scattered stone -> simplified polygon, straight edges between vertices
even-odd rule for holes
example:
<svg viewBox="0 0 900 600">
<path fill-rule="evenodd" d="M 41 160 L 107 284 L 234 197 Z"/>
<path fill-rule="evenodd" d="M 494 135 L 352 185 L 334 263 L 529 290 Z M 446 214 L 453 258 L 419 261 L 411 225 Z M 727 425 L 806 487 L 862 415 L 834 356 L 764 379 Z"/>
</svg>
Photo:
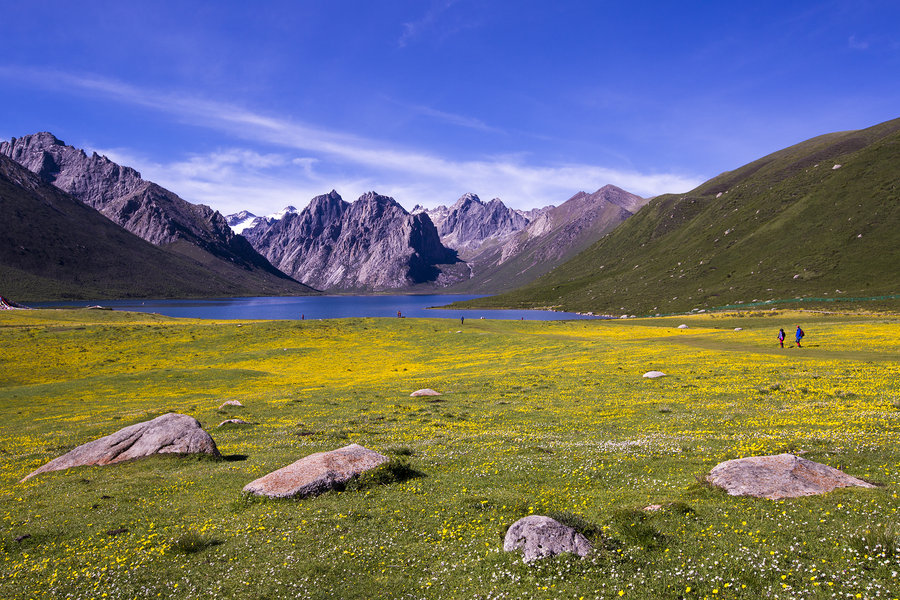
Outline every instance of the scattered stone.
<svg viewBox="0 0 900 600">
<path fill-rule="evenodd" d="M 248 484 L 243 488 L 244 492 L 276 498 L 307 497 L 323 493 L 342 485 L 364 472 L 377 467 L 390 459 L 385 456 L 357 444 L 350 445 L 328 452 L 322 452 L 309 455 L 287 466 L 266 475 Z"/>
<path fill-rule="evenodd" d="M 677 327 L 679 329 L 687 329 L 690 327 L 686 324 L 682 324 Z"/>
<path fill-rule="evenodd" d="M 661 510 L 663 505 L 659 504 L 653 504 L 645 507 L 642 509 L 646 512 L 656 512 Z"/>
<path fill-rule="evenodd" d="M 744 329 L 740 327 L 736 327 L 734 330 L 736 332 L 741 331 Z"/>
<path fill-rule="evenodd" d="M 524 554 L 523 561 L 528 562 L 566 552 L 574 553 L 581 557 L 588 555 L 593 548 L 589 540 L 575 530 L 549 517 L 538 515 L 532 515 L 520 519 L 510 526 L 505 536 L 503 547 L 504 551 L 514 551 L 521 548 Z"/>
<path fill-rule="evenodd" d="M 841 168 L 843 166 L 840 164 L 835 164 L 834 166 L 833 164 L 832 170 L 836 170 Z"/>
<path fill-rule="evenodd" d="M 229 406 L 237 407 L 241 407 L 245 406 L 239 401 L 235 400 L 229 400 L 227 401 L 226 401 L 218 407 L 220 410 L 225 408 Z"/>
<path fill-rule="evenodd" d="M 786 454 L 742 458 L 726 461 L 713 468 L 707 478 L 710 483 L 725 490 L 730 495 L 774 499 L 789 498 L 823 494 L 839 487 L 855 486 L 869 488 L 876 486 L 846 474 L 835 468 L 790 454 Z"/>
<path fill-rule="evenodd" d="M 435 390 L 428 388 L 424 388 L 426 389 L 421 389 L 414 392 L 410 394 L 410 397 L 435 396 L 443 395 Z"/>
<path fill-rule="evenodd" d="M 122 528 L 113 529 L 113 530 L 106 531 L 106 535 L 111 537 L 116 536 L 129 531 L 127 528 L 122 527 Z"/>
<path fill-rule="evenodd" d="M 231 424 L 232 425 L 250 425 L 251 423 L 241 419 L 235 418 L 231 419 L 227 419 L 221 422 L 217 427 L 218 428 Z"/>
<path fill-rule="evenodd" d="M 667 376 L 664 372 L 658 371 L 649 371 L 642 375 L 644 376 L 641 377 L 653 379 L 661 377 Z"/>
<path fill-rule="evenodd" d="M 17 542 L 21 542 L 32 537 L 31 534 L 24 534 L 16 537 L 15 540 Z"/>
<path fill-rule="evenodd" d="M 38 474 L 50 471 L 62 470 L 79 466 L 106 465 L 158 454 L 208 454 L 219 458 L 220 454 L 211 436 L 203 430 L 200 423 L 195 419 L 187 415 L 175 413 L 168 413 L 154 419 L 126 427 L 115 433 L 84 444 L 47 463 L 21 480 L 23 482 Z"/>
</svg>

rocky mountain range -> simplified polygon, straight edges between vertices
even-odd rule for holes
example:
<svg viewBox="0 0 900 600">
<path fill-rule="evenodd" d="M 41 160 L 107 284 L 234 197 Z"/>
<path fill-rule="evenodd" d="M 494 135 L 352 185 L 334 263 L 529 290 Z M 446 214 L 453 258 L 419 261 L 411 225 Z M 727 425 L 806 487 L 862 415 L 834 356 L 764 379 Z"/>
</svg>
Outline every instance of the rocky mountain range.
<svg viewBox="0 0 900 600">
<path fill-rule="evenodd" d="M 96 152 L 89 156 L 82 150 L 67 145 L 48 132 L 43 132 L 0 143 L 0 153 L 9 157 L 36 174 L 43 181 L 51 184 L 100 212 L 112 221 L 149 242 L 189 257 L 222 276 L 246 280 L 248 276 L 259 281 L 260 290 L 282 293 L 308 293 L 312 291 L 291 280 L 257 253 L 243 237 L 234 234 L 223 216 L 207 206 L 189 203 L 170 191 L 144 179 L 134 169 L 121 166 Z M 237 268 L 244 273 L 233 273 Z"/>
<path fill-rule="evenodd" d="M 646 200 L 611 185 L 590 194 L 581 192 L 558 207 L 550 206 L 525 212 L 512 209 L 496 198 L 486 203 L 473 193 L 466 193 L 452 205 L 426 209 L 417 205 L 410 214 L 392 199 L 369 192 L 351 205 L 343 201 L 335 191 L 315 198 L 301 213 L 257 220 L 256 225 L 242 231 L 254 248 L 287 274 L 318 289 L 336 291 L 408 290 L 493 293 L 514 287 L 543 274 L 597 240 L 643 205 Z M 235 221 L 248 218 L 247 212 L 235 214 Z"/>
<path fill-rule="evenodd" d="M 407 291 L 500 292 L 533 280 L 599 239 L 645 203 L 643 199 L 610 185 L 592 194 L 581 192 L 561 205 L 526 211 L 511 210 L 498 198 L 485 203 L 474 193 L 463 194 L 451 207 L 417 208 L 410 214 L 394 199 L 371 192 L 348 204 L 335 192 L 316 197 L 299 213 L 294 207 L 260 218 L 246 211 L 225 217 L 205 205 L 194 205 L 156 184 L 142 179 L 140 173 L 95 153 L 91 155 L 66 144 L 49 133 L 40 133 L 0 143 L 0 154 L 9 156 L 48 183 L 80 200 L 144 240 L 197 261 L 218 277 L 239 279 L 257 294 L 309 293 L 311 288 L 339 292 Z"/>
<path fill-rule="evenodd" d="M 456 252 L 441 244 L 436 228 L 427 215 L 409 213 L 392 198 L 369 192 L 352 203 L 345 202 L 335 190 L 328 194 L 317 196 L 299 213 L 287 214 L 280 220 L 262 222 L 243 232 L 250 243 L 274 265 L 294 278 L 318 289 L 333 291 L 383 291 L 436 282 L 441 272 L 439 265 L 457 262 Z"/>
</svg>

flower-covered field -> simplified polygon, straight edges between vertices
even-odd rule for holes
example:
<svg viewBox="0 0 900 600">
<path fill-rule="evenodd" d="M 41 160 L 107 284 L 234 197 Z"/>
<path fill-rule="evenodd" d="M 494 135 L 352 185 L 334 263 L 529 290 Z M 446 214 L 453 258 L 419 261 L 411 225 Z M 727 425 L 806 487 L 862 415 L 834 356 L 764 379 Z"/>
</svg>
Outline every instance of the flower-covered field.
<svg viewBox="0 0 900 600">
<path fill-rule="evenodd" d="M 103 311 L 3 311 L 0 322 L 0 598 L 810 598 L 900 598 L 900 318 L 881 316 L 843 316 L 769 311 L 643 320 L 540 322 L 477 320 L 360 319 L 290 322 L 207 322 Z M 86 467 L 39 475 L 23 484 L 17 482 L 37 467 L 80 444 L 171 410 L 192 415 L 213 435 L 225 459 L 155 458 L 106 467 Z M 362 485 L 304 500 L 262 500 L 241 495 L 245 483 L 304 456 L 355 442 L 406 461 L 420 476 L 388 484 Z M 704 484 L 703 474 L 725 459 L 791 451 L 880 485 L 875 489 L 844 489 L 818 497 L 776 501 L 731 497 Z M 501 551 L 506 527 L 527 514 L 547 514 L 576 526 L 590 536 L 597 550 L 588 558 L 561 556 L 525 565 L 520 554 Z M 801 348 L 777 347 L 776 332 L 783 326 L 790 341 L 798 323 L 808 333 Z M 429 387 L 444 395 L 411 399 L 410 392 Z M 254 425 L 215 427 L 230 416 Z M 641 378 L 650 369 L 668 373 L 658 380 Z M 239 400 L 245 407 L 217 408 L 226 400 Z"/>
</svg>

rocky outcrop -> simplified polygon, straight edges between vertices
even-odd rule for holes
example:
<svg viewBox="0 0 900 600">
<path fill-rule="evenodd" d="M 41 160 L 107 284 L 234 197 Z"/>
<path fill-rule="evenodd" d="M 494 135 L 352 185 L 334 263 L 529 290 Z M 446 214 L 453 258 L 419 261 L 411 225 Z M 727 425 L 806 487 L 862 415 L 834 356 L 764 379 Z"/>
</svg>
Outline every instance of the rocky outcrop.
<svg viewBox="0 0 900 600">
<path fill-rule="evenodd" d="M 357 444 L 350 445 L 328 452 L 322 452 L 309 455 L 289 465 L 253 481 L 244 487 L 243 492 L 275 498 L 306 497 L 317 495 L 341 486 L 355 477 L 388 461 L 387 457 Z"/>
<path fill-rule="evenodd" d="M 476 250 L 489 240 L 501 241 L 526 227 L 529 223 L 529 219 L 504 205 L 500 199 L 496 198 L 487 203 L 482 202 L 476 194 L 466 193 L 450 208 L 440 206 L 432 211 L 427 211 L 437 229 L 443 244 L 460 252 Z"/>
<path fill-rule="evenodd" d="M 434 281 L 440 272 L 437 265 L 456 262 L 456 253 L 442 245 L 434 226 L 426 214 L 410 214 L 392 198 L 369 192 L 351 204 L 344 201 L 335 190 L 328 194 L 317 196 L 299 214 L 289 214 L 279 221 L 258 224 L 244 233 L 253 246 L 277 267 L 299 281 L 318 289 L 337 291 L 384 291 Z"/>
<path fill-rule="evenodd" d="M 21 480 L 23 482 L 41 473 L 83 466 L 112 464 L 158 454 L 205 454 L 218 457 L 220 454 L 211 436 L 203 430 L 199 422 L 191 416 L 175 413 L 168 413 L 152 420 L 126 427 L 115 433 L 84 444 L 53 460 L 34 471 Z"/>
<path fill-rule="evenodd" d="M 725 490 L 729 495 L 773 499 L 790 498 L 823 494 L 840 487 L 854 486 L 870 488 L 876 487 L 832 467 L 786 453 L 777 455 L 750 457 L 726 461 L 713 468 L 707 478 L 710 483 Z"/>
<path fill-rule="evenodd" d="M 94 208 L 125 229 L 154 244 L 188 256 L 223 273 L 237 268 L 253 272 L 268 284 L 277 286 L 285 291 L 304 292 L 257 253 L 245 239 L 234 234 L 223 216 L 207 206 L 189 203 L 172 192 L 142 178 L 137 170 L 121 166 L 96 153 L 89 156 L 82 150 L 67 145 L 48 132 L 43 132 L 0 143 L 0 152 L 29 169 L 42 179 Z"/>
<path fill-rule="evenodd" d="M 520 548 L 523 552 L 523 561 L 527 562 L 559 554 L 564 552 L 573 553 L 581 557 L 587 556 L 593 548 L 589 540 L 575 530 L 549 517 L 537 515 L 532 515 L 520 519 L 510 526 L 505 536 L 503 548 L 506 551 L 514 551 Z"/>
</svg>

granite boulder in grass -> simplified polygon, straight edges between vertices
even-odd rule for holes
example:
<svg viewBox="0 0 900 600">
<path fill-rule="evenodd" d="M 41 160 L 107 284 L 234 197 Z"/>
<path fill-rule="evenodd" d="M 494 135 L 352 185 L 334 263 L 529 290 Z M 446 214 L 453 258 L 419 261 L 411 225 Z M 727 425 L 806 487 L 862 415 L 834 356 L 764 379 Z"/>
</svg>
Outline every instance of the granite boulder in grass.
<svg viewBox="0 0 900 600">
<path fill-rule="evenodd" d="M 81 466 L 104 465 L 112 464 L 159 454 L 206 454 L 219 458 L 220 454 L 212 437 L 204 430 L 196 419 L 187 415 L 175 413 L 167 413 L 154 419 L 126 427 L 112 434 L 84 444 L 49 462 L 31 473 L 21 480 L 23 482 L 41 473 Z"/>
<path fill-rule="evenodd" d="M 335 450 L 311 454 L 287 466 L 272 472 L 246 485 L 242 490 L 247 493 L 276 498 L 300 498 L 314 496 L 342 486 L 364 472 L 375 468 L 388 461 L 388 457 L 357 444 L 352 444 Z"/>
<path fill-rule="evenodd" d="M 573 528 L 563 524 L 550 517 L 539 515 L 531 515 L 518 520 L 510 526 L 505 536 L 503 547 L 505 551 L 513 551 L 521 549 L 523 553 L 523 561 L 528 562 L 550 556 L 556 555 L 564 552 L 573 553 L 581 557 L 587 556 L 594 548 L 589 540 Z"/>
<path fill-rule="evenodd" d="M 790 454 L 786 454 L 750 457 L 726 461 L 713 468 L 707 478 L 710 483 L 725 490 L 729 495 L 773 499 L 790 498 L 823 494 L 841 487 L 855 487 L 874 488 L 872 484 L 851 476 L 835 468 Z"/>
</svg>

